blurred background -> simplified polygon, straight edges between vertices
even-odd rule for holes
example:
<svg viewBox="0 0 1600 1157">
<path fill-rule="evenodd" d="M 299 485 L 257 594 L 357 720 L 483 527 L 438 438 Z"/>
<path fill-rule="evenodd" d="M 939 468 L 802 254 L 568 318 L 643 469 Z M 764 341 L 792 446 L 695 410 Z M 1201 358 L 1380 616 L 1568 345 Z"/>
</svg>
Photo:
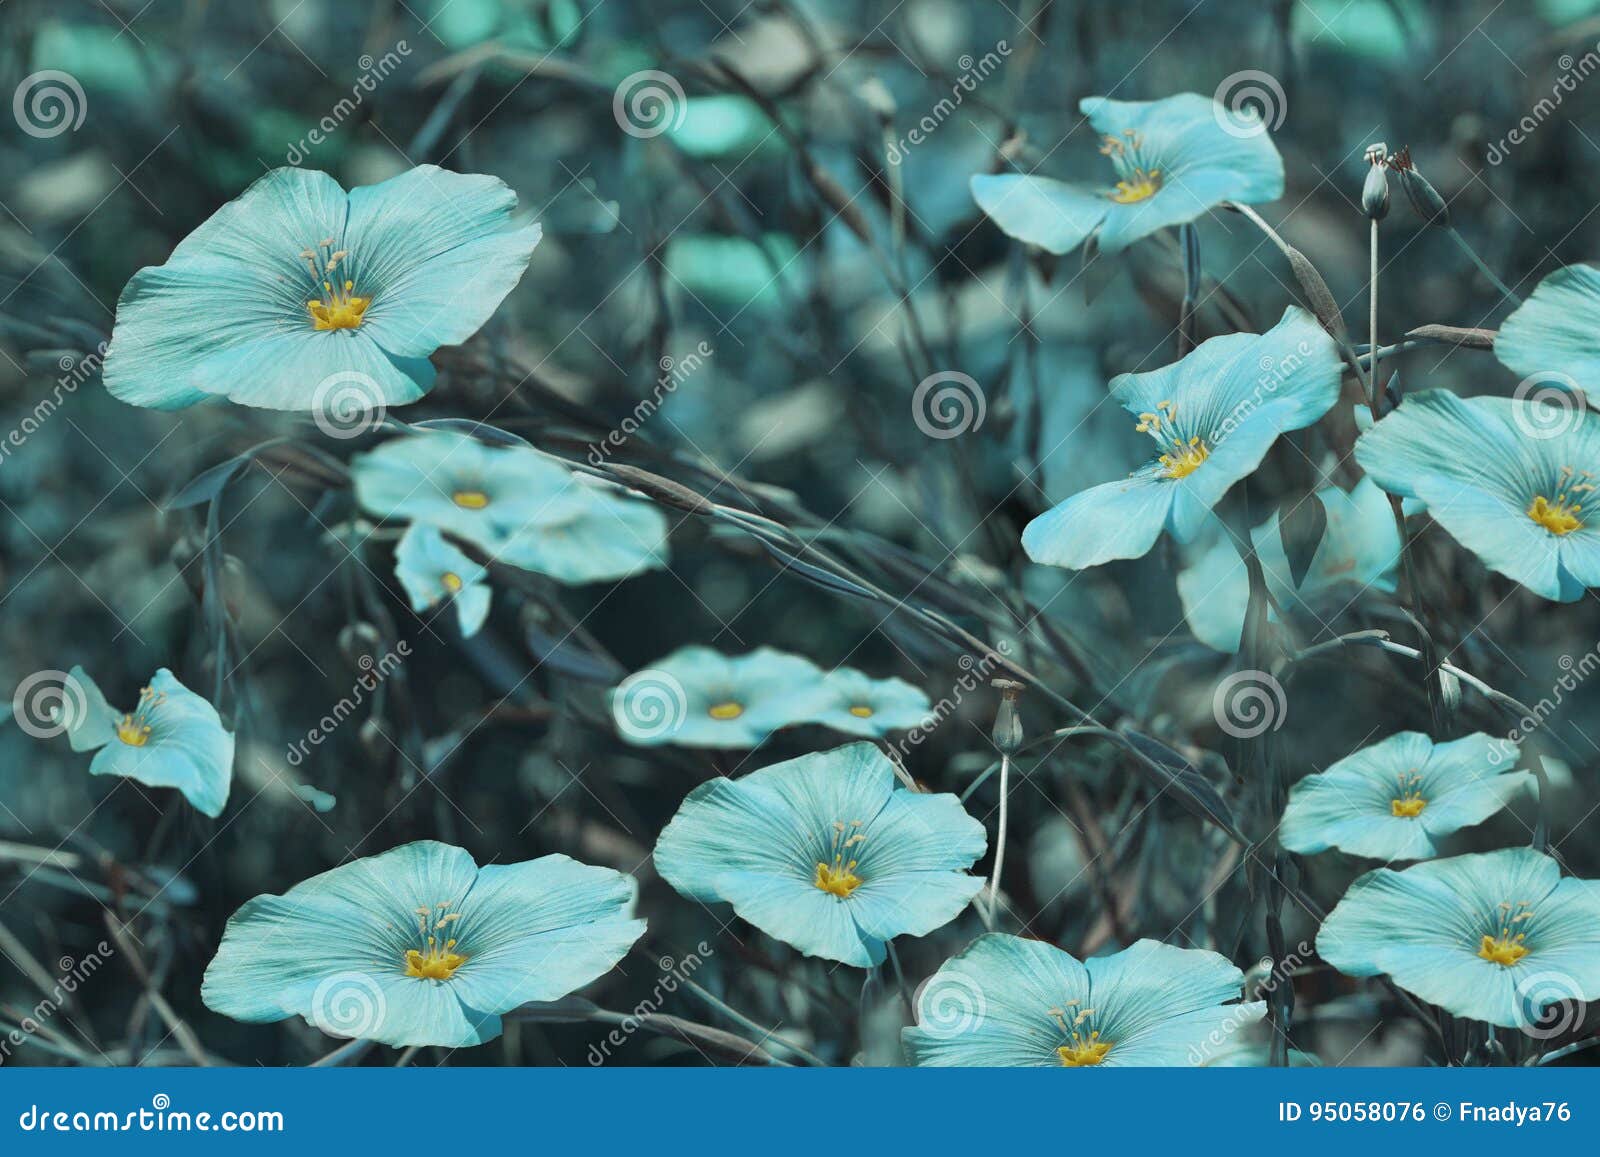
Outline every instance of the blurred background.
<svg viewBox="0 0 1600 1157">
<path fill-rule="evenodd" d="M 965 792 L 994 764 L 994 691 L 961 689 L 973 652 L 900 609 L 854 598 L 723 525 L 672 509 L 672 565 L 617 585 L 568 588 L 534 575 L 498 574 L 491 624 L 471 641 L 412 615 L 392 576 L 392 538 L 362 536 L 341 464 L 374 438 L 331 436 L 303 419 L 222 405 L 163 415 L 108 397 L 97 368 L 122 286 L 262 173 L 285 164 L 325 170 L 351 188 L 427 163 L 502 177 L 546 230 L 526 277 L 476 339 L 437 355 L 438 387 L 400 416 L 480 418 L 581 463 L 646 398 L 653 408 L 614 458 L 772 518 L 831 548 L 883 588 L 1008 652 L 1060 696 L 1171 748 L 1248 823 L 1265 763 L 1290 781 L 1430 716 L 1415 665 L 1356 649 L 1298 671 L 1269 751 L 1243 751 L 1213 718 L 1212 689 L 1233 662 L 1192 638 L 1175 592 L 1176 549 L 1076 575 L 1027 563 L 1020 528 L 1052 503 L 1136 465 L 1142 441 L 1104 392 L 1109 377 L 1174 361 L 1184 271 L 1170 230 L 1091 270 L 1016 245 L 975 210 L 968 178 L 1012 167 L 1098 183 L 1105 175 L 1078 99 L 1252 89 L 1286 163 L 1285 197 L 1259 209 L 1321 272 L 1358 336 L 1367 324 L 1367 222 L 1358 207 L 1368 145 L 1408 146 L 1472 249 L 1520 296 L 1551 270 L 1600 252 L 1600 4 L 1587 1 L 1272 0 L 417 0 L 370 3 L 10 0 L 0 10 L 0 314 L 0 689 L 80 663 L 121 703 L 163 665 L 194 687 L 226 686 L 219 706 L 239 737 L 232 802 L 214 824 L 168 793 L 90 776 L 66 744 L 0 726 L 0 1029 L 17 1028 L 58 978 L 109 940 L 115 957 L 5 1063 L 309 1063 L 338 1044 L 298 1021 L 248 1027 L 207 1012 L 197 990 L 227 916 L 248 898 L 417 837 L 451 840 L 488 863 L 560 851 L 638 875 L 651 929 L 635 954 L 584 994 L 610 1011 L 658 999 L 661 1011 L 748 1037 L 729 1007 L 835 1063 L 898 1064 L 903 979 L 807 960 L 741 922 L 682 900 L 651 874 L 654 837 L 695 783 L 842 742 L 819 728 L 784 731 L 753 754 L 631 748 L 615 734 L 604 693 L 625 674 L 693 641 L 736 654 L 764 644 L 914 683 L 953 711 L 903 762 L 930 789 Z M 1145 936 L 1221 951 L 1246 967 L 1267 952 L 1266 904 L 1234 844 L 1104 741 L 1041 745 L 1018 761 L 1003 926 L 1085 954 Z M 1520 590 L 1429 529 L 1417 557 L 1439 644 L 1450 660 L 1526 703 L 1553 702 L 1525 746 L 1551 777 L 1554 846 L 1578 875 L 1600 874 L 1593 688 L 1553 696 L 1563 673 L 1600 643 L 1593 601 L 1557 607 Z M 1419 1063 L 1428 1035 L 1378 988 L 1345 980 L 1314 959 L 1311 922 L 1290 902 L 1281 912 L 1293 970 L 1292 1044 L 1330 1064 Z M 1397 190 L 1383 233 L 1382 342 L 1423 324 L 1495 328 L 1512 306 L 1444 228 L 1427 228 Z M 1267 329 L 1300 292 L 1281 254 L 1236 213 L 1214 212 L 1196 227 L 1207 277 L 1199 334 Z M 1256 521 L 1339 470 L 1356 428 L 1344 407 L 1278 449 L 1240 495 Z M 418 1064 L 585 1064 L 607 1030 L 579 1011 L 519 1021 L 487 1047 L 403 1058 Z M 1425 346 L 1394 357 L 1400 388 L 1509 394 L 1517 379 L 1483 350 Z M 740 1048 L 640 1031 L 600 1059 L 637 1064 L 743 1063 Z M 401 640 L 411 655 L 328 739 L 294 760 L 292 749 Z M 900 948 L 909 990 L 982 929 L 974 913 Z M 212 504 L 172 502 L 204 470 L 279 436 Z M 1293 868 L 1325 907 L 1368 863 L 1330 852 Z M 1458 851 L 1528 842 L 1535 815 L 1526 803 L 1457 838 Z M 952 419 L 917 407 L 916 386 L 938 373 L 964 374 L 978 390 Z M 1058 701 L 1026 691 L 1020 706 L 1030 740 L 1075 721 Z M 1516 720 L 1467 689 L 1461 727 L 1504 733 Z M 1393 605 L 1373 598 L 1332 627 L 1408 629 Z M 997 783 L 988 779 L 968 802 L 994 833 Z M 660 984 L 692 952 L 699 993 Z M 1291 623 L 1299 646 L 1325 628 Z"/>
</svg>

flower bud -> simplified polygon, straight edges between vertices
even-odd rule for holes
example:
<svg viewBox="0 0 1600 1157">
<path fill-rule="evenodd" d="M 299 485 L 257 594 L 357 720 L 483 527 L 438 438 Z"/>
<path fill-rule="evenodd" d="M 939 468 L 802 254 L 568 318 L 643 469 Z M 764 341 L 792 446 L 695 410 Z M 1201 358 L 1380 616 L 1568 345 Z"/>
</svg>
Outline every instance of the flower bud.
<svg viewBox="0 0 1600 1157">
<path fill-rule="evenodd" d="M 1021 747 L 1023 740 L 1023 730 L 1017 703 L 1025 684 L 1008 679 L 998 678 L 991 681 L 991 686 L 1002 693 L 1002 699 L 997 712 L 991 737 L 997 749 L 1004 755 L 1012 755 Z"/>
<path fill-rule="evenodd" d="M 1363 212 L 1373 221 L 1382 220 L 1388 213 L 1391 202 L 1386 169 L 1381 161 L 1370 166 L 1362 189 L 1361 204 Z"/>
<path fill-rule="evenodd" d="M 1399 174 L 1402 187 L 1413 208 L 1426 224 L 1450 225 L 1448 206 L 1440 194 L 1416 168 L 1411 159 L 1408 148 L 1404 148 L 1388 159 L 1388 166 Z"/>
</svg>

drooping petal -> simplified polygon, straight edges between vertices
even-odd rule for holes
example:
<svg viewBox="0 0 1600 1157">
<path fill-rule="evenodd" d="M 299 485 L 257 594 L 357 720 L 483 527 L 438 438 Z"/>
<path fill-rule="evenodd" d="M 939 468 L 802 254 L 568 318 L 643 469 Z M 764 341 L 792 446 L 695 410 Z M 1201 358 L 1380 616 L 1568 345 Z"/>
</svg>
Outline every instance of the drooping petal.
<svg viewBox="0 0 1600 1157">
<path fill-rule="evenodd" d="M 59 720 L 67 725 L 66 732 L 71 749 L 76 752 L 94 750 L 114 740 L 116 724 L 122 713 L 112 708 L 102 691 L 80 666 L 75 666 L 68 672 L 62 709 L 66 714 Z"/>
<path fill-rule="evenodd" d="M 1007 174 L 990 175 L 982 174 L 971 177 L 972 194 L 979 207 L 1007 235 L 1059 255 L 1075 250 L 1098 226 L 1112 204 L 1105 196 L 1048 178 Z"/>
<path fill-rule="evenodd" d="M 1167 524 L 1177 491 L 1170 481 L 1145 472 L 1126 479 L 1104 483 L 1073 496 L 1026 524 L 1021 542 L 1029 558 L 1036 563 L 1080 570 L 1117 559 L 1138 558 L 1148 553 Z"/>
</svg>

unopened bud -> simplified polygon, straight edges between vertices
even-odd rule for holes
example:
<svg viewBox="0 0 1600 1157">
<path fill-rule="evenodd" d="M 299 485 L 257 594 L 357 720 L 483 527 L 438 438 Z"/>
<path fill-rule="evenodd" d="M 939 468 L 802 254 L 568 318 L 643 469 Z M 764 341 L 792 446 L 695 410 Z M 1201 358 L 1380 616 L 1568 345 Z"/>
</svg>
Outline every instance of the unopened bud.
<svg viewBox="0 0 1600 1157">
<path fill-rule="evenodd" d="M 1390 206 L 1390 196 L 1387 175 L 1385 146 L 1380 143 L 1369 147 L 1366 154 L 1369 169 L 1362 189 L 1361 202 L 1363 212 L 1372 220 L 1381 220 L 1387 216 Z"/>
<path fill-rule="evenodd" d="M 992 733 L 992 740 L 998 750 L 1004 755 L 1012 755 L 1022 746 L 1023 730 L 1017 703 L 1025 685 L 1010 679 L 998 678 L 991 681 L 991 686 L 1003 695 L 998 709 Z"/>
<path fill-rule="evenodd" d="M 1428 224 L 1450 225 L 1448 206 L 1440 194 L 1416 168 L 1411 159 L 1408 148 L 1403 148 L 1388 159 L 1388 166 L 1399 174 L 1402 187 L 1417 214 Z"/>
</svg>

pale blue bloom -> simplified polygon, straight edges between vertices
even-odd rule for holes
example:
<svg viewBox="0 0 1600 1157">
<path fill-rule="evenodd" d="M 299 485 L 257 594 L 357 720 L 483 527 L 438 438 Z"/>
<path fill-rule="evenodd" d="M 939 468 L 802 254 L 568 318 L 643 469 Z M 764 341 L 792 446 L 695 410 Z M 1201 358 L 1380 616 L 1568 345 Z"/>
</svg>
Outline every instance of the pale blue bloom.
<svg viewBox="0 0 1600 1157">
<path fill-rule="evenodd" d="M 1369 590 L 1387 594 L 1395 589 L 1400 546 L 1399 534 L 1387 496 L 1369 479 L 1362 478 L 1348 494 L 1335 486 L 1317 491 L 1327 517 L 1326 529 L 1300 585 L 1296 586 L 1282 541 L 1277 511 L 1252 531 L 1252 540 L 1268 591 L 1277 606 L 1286 612 L 1305 610 L 1319 623 L 1336 616 Z M 1218 535 L 1210 547 L 1178 575 L 1177 585 L 1189 626 L 1201 643 L 1229 654 L 1238 650 L 1248 606 L 1249 574 L 1236 546 L 1224 535 Z"/>
<path fill-rule="evenodd" d="M 1092 236 L 1099 251 L 1112 254 L 1164 227 L 1189 222 L 1226 200 L 1255 205 L 1276 200 L 1284 191 L 1283 161 L 1257 116 L 1233 111 L 1209 97 L 1187 93 L 1151 102 L 1123 102 L 1101 97 L 1084 98 L 1078 107 L 1102 138 L 1101 152 L 1109 157 L 1114 187 L 1087 188 L 1042 177 L 1010 174 L 973 176 L 970 187 L 979 206 L 1008 235 L 1058 254 L 1068 253 Z"/>
<path fill-rule="evenodd" d="M 759 746 L 775 730 L 814 720 L 835 702 L 821 670 L 807 659 L 764 647 L 739 656 L 727 656 L 707 646 L 686 646 L 628 677 L 611 692 L 610 705 L 619 734 L 630 743 L 645 746 L 676 744 L 684 746 L 739 749 Z"/>
<path fill-rule="evenodd" d="M 1489 567 L 1548 599 L 1575 602 L 1591 586 L 1600 585 L 1600 504 L 1595 499 L 1593 472 L 1600 468 L 1600 418 L 1585 409 L 1540 401 L 1490 397 L 1461 398 L 1443 389 L 1415 393 L 1360 437 L 1354 452 L 1359 465 L 1391 494 L 1422 500 L 1433 520 Z"/>
<path fill-rule="evenodd" d="M 1381 867 L 1359 878 L 1324 922 L 1315 942 L 1319 954 L 1336 969 L 1358 978 L 1388 974 L 1395 984 L 1455 1015 L 1506 1027 L 1537 1027 L 1546 1004 L 1562 999 L 1589 1001 L 1600 999 L 1600 882 L 1561 877 L 1557 861 L 1531 848 L 1516 848 L 1423 862 L 1401 871 Z"/>
<path fill-rule="evenodd" d="M 718 778 L 696 787 L 661 834 L 654 853 L 655 869 L 679 892 L 702 903 L 729 902 L 738 916 L 803 953 L 866 968 L 884 961 L 886 942 L 900 935 L 923 936 L 957 918 L 984 884 L 966 871 L 986 850 L 985 828 L 950 794 L 925 794 L 898 787 L 893 764 L 871 743 L 860 742 L 768 766 L 738 779 Z"/>
<path fill-rule="evenodd" d="M 902 1040 L 910 1060 L 916 1065 L 955 1067 L 1193 1066 L 1203 1061 L 1214 1039 L 1222 1041 L 1265 1016 L 1263 1002 L 1241 1003 L 1243 972 L 1214 951 L 1180 948 L 1145 939 L 1120 952 L 1083 961 L 1045 942 L 1002 934 L 988 934 L 945 963 L 919 992 L 916 1026 L 903 1029 Z"/>
<path fill-rule="evenodd" d="M 123 291 L 104 365 L 104 381 L 112 395 L 135 405 L 174 410 L 219 396 L 253 407 L 309 411 L 328 405 L 327 388 L 355 390 L 369 408 L 415 401 L 431 387 L 435 373 L 427 358 L 439 347 L 463 342 L 484 324 L 522 276 L 541 233 L 539 225 L 511 226 L 517 195 L 496 177 L 457 174 L 425 164 L 374 186 L 345 191 L 326 173 L 283 167 L 266 174 L 181 241 L 163 266 L 140 269 Z"/>
<path fill-rule="evenodd" d="M 486 569 L 445 540 L 435 526 L 414 522 L 403 534 L 396 548 L 395 573 L 410 599 L 414 611 L 425 611 L 447 598 L 454 602 L 463 638 L 471 637 L 480 629 L 488 614 L 492 591 L 485 581 Z"/>
<path fill-rule="evenodd" d="M 182 685 L 167 668 L 158 669 L 131 712 L 121 712 L 111 707 L 103 692 L 80 666 L 69 671 L 64 721 L 72 751 L 98 750 L 90 765 L 90 774 L 127 777 L 149 786 L 178 789 L 194 808 L 213 819 L 221 814 L 228 798 L 232 777 L 234 735 L 225 729 L 214 706 Z"/>
<path fill-rule="evenodd" d="M 1583 393 L 1600 389 L 1600 270 L 1586 265 L 1565 266 L 1546 277 L 1501 326 L 1493 341 L 1496 358 L 1516 373 L 1536 379 L 1538 387 L 1560 387 L 1566 382 Z"/>
<path fill-rule="evenodd" d="M 1034 562 L 1079 569 L 1146 554 L 1165 529 L 1183 543 L 1196 537 L 1216 504 L 1234 484 L 1254 471 L 1280 434 L 1308 426 L 1320 419 L 1337 399 L 1341 369 L 1334 342 L 1309 313 L 1291 305 L 1276 326 L 1265 335 L 1235 334 L 1209 339 L 1178 362 L 1153 372 L 1120 375 L 1111 382 L 1110 393 L 1155 441 L 1158 458 L 1124 479 L 1105 483 L 1076 494 L 1030 522 L 1021 536 L 1024 549 Z"/>
<path fill-rule="evenodd" d="M 353 459 L 351 470 L 357 499 L 365 510 L 380 517 L 410 520 L 433 525 L 483 549 L 497 561 L 573 583 L 618 579 L 666 563 L 668 523 L 657 509 L 619 489 L 575 473 L 561 462 L 530 447 L 491 445 L 455 431 L 429 431 L 397 438 Z"/>
<path fill-rule="evenodd" d="M 875 679 L 851 668 L 839 668 L 827 674 L 822 681 L 833 698 L 813 720 L 840 732 L 870 738 L 880 737 L 892 732 L 928 725 L 933 718 L 931 702 L 921 690 L 897 678 Z"/>
<path fill-rule="evenodd" d="M 272 1022 L 296 1015 L 333 1036 L 368 1039 L 393 1046 L 465 1047 L 490 1041 L 501 1033 L 501 1016 L 526 1003 L 559 999 L 612 969 L 645 930 L 645 921 L 632 917 L 637 888 L 631 877 L 555 854 L 515 864 L 478 867 L 467 851 L 435 841 L 418 841 L 338 867 L 297 884 L 283 895 L 257 895 L 231 917 L 203 980 L 201 998 L 214 1011 L 246 1022 Z"/>
<path fill-rule="evenodd" d="M 1490 818 L 1532 783 L 1532 772 L 1510 770 L 1514 762 L 1505 758 L 1505 742 L 1481 733 L 1437 744 L 1420 732 L 1402 732 L 1355 752 L 1294 785 L 1278 835 L 1284 848 L 1304 854 L 1336 848 L 1352 854 L 1386 861 L 1424 859 L 1438 855 L 1440 838 Z"/>
<path fill-rule="evenodd" d="M 564 518 L 540 518 L 501 544 L 496 553 L 497 561 L 550 576 L 569 585 L 620 579 L 667 565 L 668 519 L 659 509 L 624 489 L 583 474 L 574 473 L 576 508 Z"/>
</svg>

